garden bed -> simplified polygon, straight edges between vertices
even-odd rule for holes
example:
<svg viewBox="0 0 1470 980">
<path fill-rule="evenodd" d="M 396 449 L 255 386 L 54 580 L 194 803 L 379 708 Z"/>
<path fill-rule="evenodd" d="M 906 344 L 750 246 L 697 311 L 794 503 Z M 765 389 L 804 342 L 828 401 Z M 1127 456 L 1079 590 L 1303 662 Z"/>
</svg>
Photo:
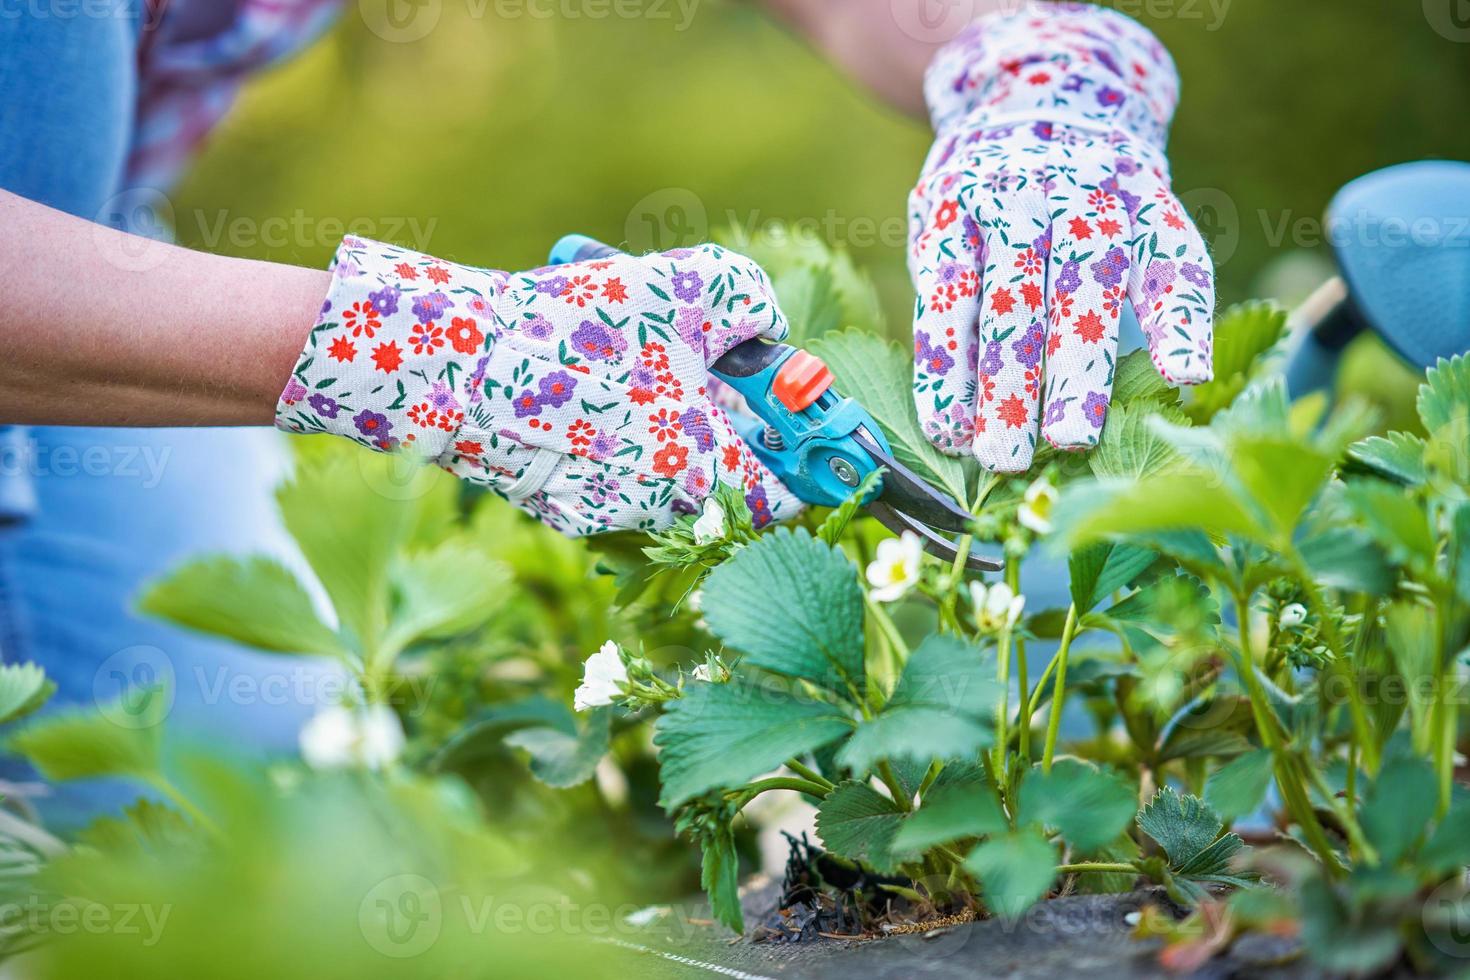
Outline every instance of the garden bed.
<svg viewBox="0 0 1470 980">
<path fill-rule="evenodd" d="M 1148 906 L 1181 918 L 1183 914 L 1160 889 L 1142 889 L 1120 895 L 1070 895 L 1038 903 L 1017 923 L 991 919 L 923 928 L 911 933 L 853 940 L 821 937 L 799 943 L 743 938 L 698 917 L 650 927 L 645 934 L 625 941 L 658 962 L 649 966 L 647 976 L 689 978 L 718 975 L 789 980 L 969 980 L 976 977 L 1003 977 L 1018 980 L 1051 980 L 1066 976 L 1165 978 L 1311 978 L 1329 975 L 1306 961 L 1300 943 L 1292 938 L 1264 935 L 1246 936 L 1196 970 L 1170 970 L 1160 963 L 1162 940 L 1134 938 L 1140 912 Z M 748 922 L 769 920 L 781 892 L 781 883 L 760 877 L 748 883 L 741 898 Z"/>
</svg>

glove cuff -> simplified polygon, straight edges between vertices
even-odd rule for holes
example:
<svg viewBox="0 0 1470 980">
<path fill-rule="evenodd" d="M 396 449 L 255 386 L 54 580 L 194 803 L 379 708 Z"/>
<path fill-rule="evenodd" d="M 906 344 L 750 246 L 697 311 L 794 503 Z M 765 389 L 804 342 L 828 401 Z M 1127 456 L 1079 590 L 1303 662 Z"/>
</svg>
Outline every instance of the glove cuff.
<svg viewBox="0 0 1470 980">
<path fill-rule="evenodd" d="M 467 415 L 480 401 L 485 366 L 499 333 L 494 304 L 505 287 L 504 273 L 445 261 L 404 248 L 357 237 L 346 237 L 334 256 L 332 286 L 276 407 L 276 426 L 292 433 L 333 433 L 379 451 L 401 451 L 434 462 L 453 452 L 456 436 Z"/>
<path fill-rule="evenodd" d="M 1178 100 L 1179 78 L 1171 57 L 1155 36 L 1138 22 L 1118 12 L 1088 4 L 1027 2 L 1014 11 L 992 13 L 976 20 L 938 52 L 925 75 L 925 97 L 936 132 L 943 135 L 961 126 L 971 129 L 1030 122 L 1043 126 L 1062 123 L 1083 128 L 1122 130 L 1163 149 Z"/>
</svg>

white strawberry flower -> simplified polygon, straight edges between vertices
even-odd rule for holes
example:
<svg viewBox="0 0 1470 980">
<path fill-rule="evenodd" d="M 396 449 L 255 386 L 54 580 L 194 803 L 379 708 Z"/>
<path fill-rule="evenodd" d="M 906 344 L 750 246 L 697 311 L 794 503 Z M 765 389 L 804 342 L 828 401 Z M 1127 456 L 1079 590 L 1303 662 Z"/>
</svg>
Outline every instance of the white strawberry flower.
<svg viewBox="0 0 1470 980">
<path fill-rule="evenodd" d="M 614 640 L 607 640 L 597 652 L 588 657 L 585 663 L 582 683 L 574 692 L 574 707 L 578 712 L 594 707 L 612 704 L 622 693 L 621 685 L 628 683 L 628 676 L 620 648 Z"/>
<path fill-rule="evenodd" d="M 712 682 L 712 677 L 710 665 L 707 662 L 696 665 L 692 671 L 691 676 L 695 681 L 706 682 Z"/>
<path fill-rule="evenodd" d="M 1281 630 L 1291 630 L 1303 624 L 1307 617 L 1307 610 L 1302 603 L 1290 603 L 1280 610 L 1278 622 Z"/>
<path fill-rule="evenodd" d="M 701 516 L 693 523 L 693 532 L 696 544 L 703 545 L 710 544 L 724 539 L 727 531 L 726 516 L 724 509 L 712 495 L 705 500 Z"/>
<path fill-rule="evenodd" d="M 327 707 L 315 714 L 301 729 L 298 740 L 302 759 L 314 769 L 323 770 L 359 765 L 375 770 L 388 766 L 401 755 L 405 740 L 403 729 L 396 713 L 387 705 L 374 705 L 358 708 L 339 706 Z"/>
<path fill-rule="evenodd" d="M 1039 535 L 1044 535 L 1053 531 L 1052 513 L 1059 495 L 1057 489 L 1044 477 L 1040 477 L 1027 487 L 1017 515 L 1020 524 Z"/>
<path fill-rule="evenodd" d="M 1025 595 L 1016 594 L 1006 582 L 999 582 L 987 587 L 983 582 L 971 581 L 970 588 L 975 620 L 978 629 L 984 633 L 996 633 L 1012 629 L 1018 621 L 1025 605 Z"/>
<path fill-rule="evenodd" d="M 904 531 L 901 537 L 885 539 L 879 543 L 875 559 L 866 568 L 866 577 L 871 587 L 870 596 L 874 602 L 890 602 L 901 598 L 920 580 L 922 545 L 918 536 L 911 531 Z"/>
</svg>

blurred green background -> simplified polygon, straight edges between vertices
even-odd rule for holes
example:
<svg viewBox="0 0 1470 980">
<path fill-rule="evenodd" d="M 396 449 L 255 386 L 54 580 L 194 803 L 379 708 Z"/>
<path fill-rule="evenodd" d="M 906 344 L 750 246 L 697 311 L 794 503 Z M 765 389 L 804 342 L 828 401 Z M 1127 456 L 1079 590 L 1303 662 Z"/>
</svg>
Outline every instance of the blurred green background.
<svg viewBox="0 0 1470 980">
<path fill-rule="evenodd" d="M 420 14 L 439 18 L 420 40 L 386 41 L 382 0 L 360 0 L 322 43 L 254 83 L 174 200 L 181 241 L 208 250 L 316 265 L 325 263 L 343 226 L 476 264 L 518 269 L 539 264 L 554 238 L 573 229 L 644 248 L 672 245 L 735 224 L 757 227 L 773 219 L 814 222 L 818 235 L 847 248 L 876 278 L 894 330 L 903 332 L 909 299 L 903 263 L 903 203 L 929 143 L 927 127 L 878 103 L 775 24 L 754 4 L 696 0 L 688 18 L 672 0 L 642 0 L 640 18 L 594 17 L 590 0 L 418 0 Z M 1122 0 L 1114 5 L 1146 22 L 1174 53 L 1183 77 L 1183 99 L 1170 146 L 1176 186 L 1215 245 L 1224 302 L 1271 294 L 1292 301 L 1325 267 L 1298 254 L 1302 248 L 1323 256 L 1319 219 L 1336 188 L 1371 169 L 1423 157 L 1470 158 L 1470 128 L 1462 123 L 1470 76 L 1470 45 L 1445 38 L 1418 2 L 1344 4 L 1333 0 Z M 1376 375 L 1383 359 L 1368 352 L 1373 387 L 1400 387 Z"/>
</svg>

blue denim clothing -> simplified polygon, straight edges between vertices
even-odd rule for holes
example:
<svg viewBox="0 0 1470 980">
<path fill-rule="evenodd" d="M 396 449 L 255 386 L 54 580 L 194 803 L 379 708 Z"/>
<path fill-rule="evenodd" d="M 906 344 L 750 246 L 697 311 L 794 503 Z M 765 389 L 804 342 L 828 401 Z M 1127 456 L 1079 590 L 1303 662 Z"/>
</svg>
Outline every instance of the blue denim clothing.
<svg viewBox="0 0 1470 980">
<path fill-rule="evenodd" d="M 131 608 L 141 587 L 191 555 L 266 551 L 299 563 L 275 513 L 271 490 L 288 465 L 280 435 L 265 429 L 0 428 L 0 655 L 6 662 L 37 661 L 59 685 L 52 706 L 106 704 L 132 685 L 170 679 L 176 695 L 165 727 L 170 737 L 226 742 L 244 752 L 292 747 L 300 723 L 335 690 L 335 669 L 314 660 L 257 654 L 140 616 Z M 0 18 L 0 187 L 83 218 L 126 226 L 129 216 L 116 197 L 132 128 L 141 0 L 120 0 L 109 16 L 95 4 L 76 5 L 74 16 L 42 15 L 28 7 L 22 16 Z M 138 787 L 96 782 L 59 785 L 37 805 L 51 826 L 65 829 L 138 796 Z M 13 758 L 0 771 L 6 779 L 28 779 L 27 771 Z"/>
</svg>

